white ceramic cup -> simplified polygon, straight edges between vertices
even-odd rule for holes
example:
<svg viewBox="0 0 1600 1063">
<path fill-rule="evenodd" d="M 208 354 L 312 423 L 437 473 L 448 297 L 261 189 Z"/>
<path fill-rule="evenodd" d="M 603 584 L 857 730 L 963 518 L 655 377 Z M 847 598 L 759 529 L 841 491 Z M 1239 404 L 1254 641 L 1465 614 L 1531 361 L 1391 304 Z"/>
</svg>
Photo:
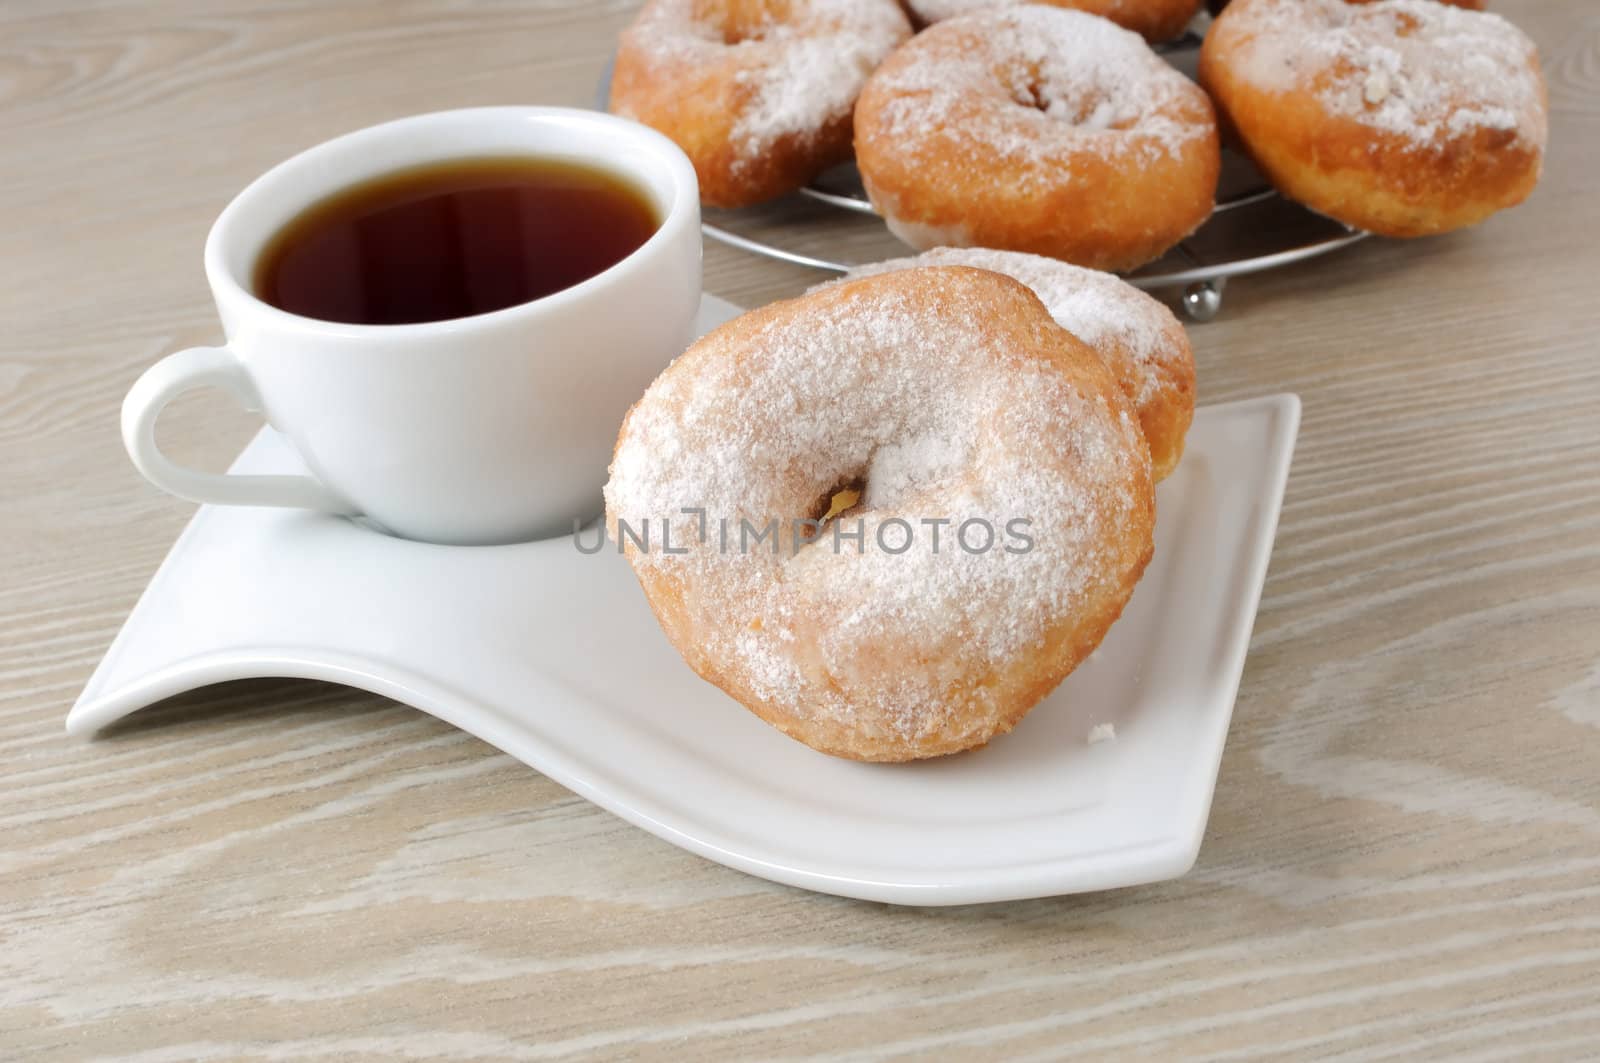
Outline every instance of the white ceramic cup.
<svg viewBox="0 0 1600 1063">
<path fill-rule="evenodd" d="M 220 215 L 206 241 L 205 268 L 227 338 L 224 346 L 187 349 L 168 356 L 144 373 L 127 395 L 122 412 L 123 441 L 138 470 L 154 484 L 180 497 L 203 503 L 300 507 L 367 518 L 399 536 L 440 543 L 506 543 L 572 532 L 573 522 L 597 515 L 612 449 L 624 412 L 689 340 L 701 293 L 701 244 L 697 182 L 691 163 L 670 140 L 641 125 L 597 112 L 545 107 L 495 107 L 426 114 L 371 127 L 313 147 L 270 170 L 245 189 Z M 352 184 L 408 167 L 457 157 L 532 156 L 587 162 L 627 177 L 652 200 L 662 224 L 648 241 L 620 263 L 568 289 L 500 311 L 424 324 L 384 326 L 331 323 L 287 313 L 260 300 L 251 291 L 251 273 L 268 239 L 310 205 Z M 206 386 L 222 388 L 289 438 L 312 475 L 252 476 L 217 474 L 179 467 L 158 450 L 154 428 L 161 409 L 180 392 Z"/>
</svg>

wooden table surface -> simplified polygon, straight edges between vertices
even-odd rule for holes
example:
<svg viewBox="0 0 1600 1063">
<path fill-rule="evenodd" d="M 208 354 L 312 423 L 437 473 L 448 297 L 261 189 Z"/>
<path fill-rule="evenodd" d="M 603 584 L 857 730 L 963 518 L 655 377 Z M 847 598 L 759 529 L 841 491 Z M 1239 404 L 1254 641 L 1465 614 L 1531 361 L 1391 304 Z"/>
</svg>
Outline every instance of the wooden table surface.
<svg viewBox="0 0 1600 1063">
<path fill-rule="evenodd" d="M 1600 1053 L 1600 183 L 1600 8 L 1586 1 L 1495 0 L 1543 49 L 1554 111 L 1547 174 L 1531 202 L 1470 232 L 1410 243 L 1371 241 L 1325 260 L 1234 283 L 1218 321 L 1193 328 L 1204 403 L 1293 389 L 1304 398 L 1303 430 L 1204 846 L 1195 870 L 1180 881 L 1095 895 L 943 910 L 910 910 L 808 894 L 712 865 L 624 824 L 479 741 L 381 697 L 303 682 L 242 682 L 175 699 L 88 743 L 63 736 L 62 717 L 192 509 L 144 484 L 120 451 L 115 413 L 134 375 L 165 352 L 219 336 L 199 261 L 207 225 L 239 187 L 280 158 L 338 133 L 411 112 L 501 102 L 586 104 L 629 3 L 570 0 L 285 0 L 281 2 L 0 1 L 0 220 L 6 270 L 0 289 L 0 543 L 0 1057 L 252 1058 L 895 1058 L 1082 1057 L 1567 1059 Z M 223 400 L 199 397 L 170 411 L 162 435 L 178 456 L 221 468 L 257 427 Z M 746 305 L 798 293 L 814 275 L 710 246 L 707 288 Z"/>
</svg>

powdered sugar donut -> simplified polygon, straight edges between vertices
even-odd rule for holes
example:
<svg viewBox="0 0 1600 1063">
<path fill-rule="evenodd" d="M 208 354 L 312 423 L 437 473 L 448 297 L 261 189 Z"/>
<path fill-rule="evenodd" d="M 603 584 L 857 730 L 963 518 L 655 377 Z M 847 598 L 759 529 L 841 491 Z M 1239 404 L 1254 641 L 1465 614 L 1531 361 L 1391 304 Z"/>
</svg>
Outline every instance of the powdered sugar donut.
<svg viewBox="0 0 1600 1063">
<path fill-rule="evenodd" d="M 1350 225 L 1388 236 L 1418 236 L 1461 228 L 1526 199 L 1538 180 L 1548 128 L 1546 92 L 1535 45 L 1513 25 L 1497 16 L 1424 0 L 1387 0 L 1359 6 L 1336 0 L 1234 0 L 1209 31 L 1202 50 L 1200 76 L 1257 164 L 1284 194 Z"/>
<path fill-rule="evenodd" d="M 833 286 L 746 314 L 700 339 L 656 380 L 622 425 L 606 491 L 608 530 L 625 550 L 663 630 L 693 669 L 780 730 L 824 752 L 864 760 L 895 761 L 956 753 L 1009 730 L 1098 644 L 1125 604 L 1152 553 L 1154 507 L 1147 446 L 1124 394 L 1093 352 L 1053 322 L 1037 297 L 1011 278 L 975 269 L 946 267 L 903 271 Z M 777 529 L 777 540 L 752 540 L 748 530 Z M 815 534 L 797 542 L 797 525 Z"/>
<path fill-rule="evenodd" d="M 1041 5 L 1026 5 L 941 21 L 900 48 L 871 76 L 856 107 L 856 153 L 866 190 L 894 233 L 914 247 L 979 246 L 1036 253 L 1100 269 L 1128 270 L 1158 256 L 1204 221 L 1211 211 L 1221 161 L 1213 112 L 1205 93 L 1152 52 L 1138 36 L 1093 15 Z"/>
<path fill-rule="evenodd" d="M 1074 9 L 1101 16 L 1154 42 L 1168 41 L 1180 35 L 1200 8 L 1202 0 L 907 0 L 907 5 L 918 19 L 929 24 L 956 16 L 1027 2 L 1036 2 Z"/>
<path fill-rule="evenodd" d="M 916 256 L 855 267 L 846 276 L 846 280 L 909 268 L 958 265 L 990 270 L 1019 280 L 1039 297 L 1056 322 L 1092 348 L 1111 371 L 1134 406 L 1151 451 L 1154 475 L 1157 482 L 1173 472 L 1182 456 L 1186 434 L 1194 416 L 1196 380 L 1193 352 L 1181 323 L 1164 304 L 1112 274 L 1077 267 L 1056 260 L 1016 252 L 946 248 Z"/>
<path fill-rule="evenodd" d="M 610 111 L 656 128 L 681 146 L 695 164 L 704 203 L 725 207 L 747 206 L 793 191 L 827 167 L 850 157 L 852 107 L 869 73 L 912 31 L 897 0 L 649 0 L 621 37 L 611 83 Z"/>
</svg>

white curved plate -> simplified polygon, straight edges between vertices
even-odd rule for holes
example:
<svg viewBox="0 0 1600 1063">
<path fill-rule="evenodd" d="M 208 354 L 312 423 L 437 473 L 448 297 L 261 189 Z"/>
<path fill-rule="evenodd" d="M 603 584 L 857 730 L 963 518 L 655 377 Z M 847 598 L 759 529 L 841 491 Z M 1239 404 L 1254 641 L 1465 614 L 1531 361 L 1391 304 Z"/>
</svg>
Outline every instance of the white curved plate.
<svg viewBox="0 0 1600 1063">
<path fill-rule="evenodd" d="M 382 693 L 471 732 L 626 820 L 691 851 L 751 874 L 823 892 L 907 904 L 952 904 L 1060 894 L 1147 882 L 1183 874 L 1198 850 L 1278 515 L 1300 409 L 1295 396 L 1281 395 L 1199 410 L 1181 469 L 1158 489 L 1157 554 L 1126 612 L 1098 652 L 1008 736 L 975 753 L 913 765 L 863 765 L 822 756 L 778 734 L 690 671 L 662 636 L 627 565 L 613 554 L 582 556 L 568 539 L 504 547 L 442 548 L 387 538 L 341 519 L 285 510 L 203 507 L 179 539 L 67 718 L 68 731 L 85 735 L 163 697 L 227 679 L 280 676 L 329 680 Z M 296 464 L 286 445 L 269 429 L 255 439 L 234 465 L 239 472 L 286 471 Z M 708 296 L 700 324 L 706 329 L 738 311 Z M 1114 723 L 1117 739 L 1088 745 L 1092 727 Z"/>
</svg>

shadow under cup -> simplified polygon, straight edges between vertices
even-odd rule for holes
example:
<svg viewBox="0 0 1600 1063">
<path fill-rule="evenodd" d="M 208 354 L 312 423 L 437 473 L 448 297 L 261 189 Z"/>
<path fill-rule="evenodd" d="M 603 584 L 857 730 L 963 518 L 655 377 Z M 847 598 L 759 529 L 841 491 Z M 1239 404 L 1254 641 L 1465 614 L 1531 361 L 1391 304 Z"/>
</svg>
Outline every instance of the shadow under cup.
<svg viewBox="0 0 1600 1063">
<path fill-rule="evenodd" d="M 255 395 L 239 395 L 291 441 L 317 483 L 289 502 L 266 492 L 252 499 L 242 484 L 208 493 L 194 480 L 173 487 L 140 465 L 159 486 L 204 502 L 302 506 L 356 515 L 401 537 L 448 544 L 508 543 L 567 534 L 599 513 L 607 467 L 621 419 L 658 373 L 687 345 L 702 290 L 698 190 L 691 164 L 675 144 L 644 126 L 604 114 L 556 108 L 516 107 L 445 112 L 399 120 L 332 140 L 285 162 L 250 185 L 220 216 L 206 244 L 206 267 L 232 354 Z M 410 324 L 348 324 L 288 313 L 256 297 L 253 273 L 275 236 L 308 210 L 347 189 L 401 171 L 464 159 L 547 159 L 614 174 L 646 200 L 660 224 L 636 251 L 591 277 L 537 299 L 483 314 Z"/>
</svg>

